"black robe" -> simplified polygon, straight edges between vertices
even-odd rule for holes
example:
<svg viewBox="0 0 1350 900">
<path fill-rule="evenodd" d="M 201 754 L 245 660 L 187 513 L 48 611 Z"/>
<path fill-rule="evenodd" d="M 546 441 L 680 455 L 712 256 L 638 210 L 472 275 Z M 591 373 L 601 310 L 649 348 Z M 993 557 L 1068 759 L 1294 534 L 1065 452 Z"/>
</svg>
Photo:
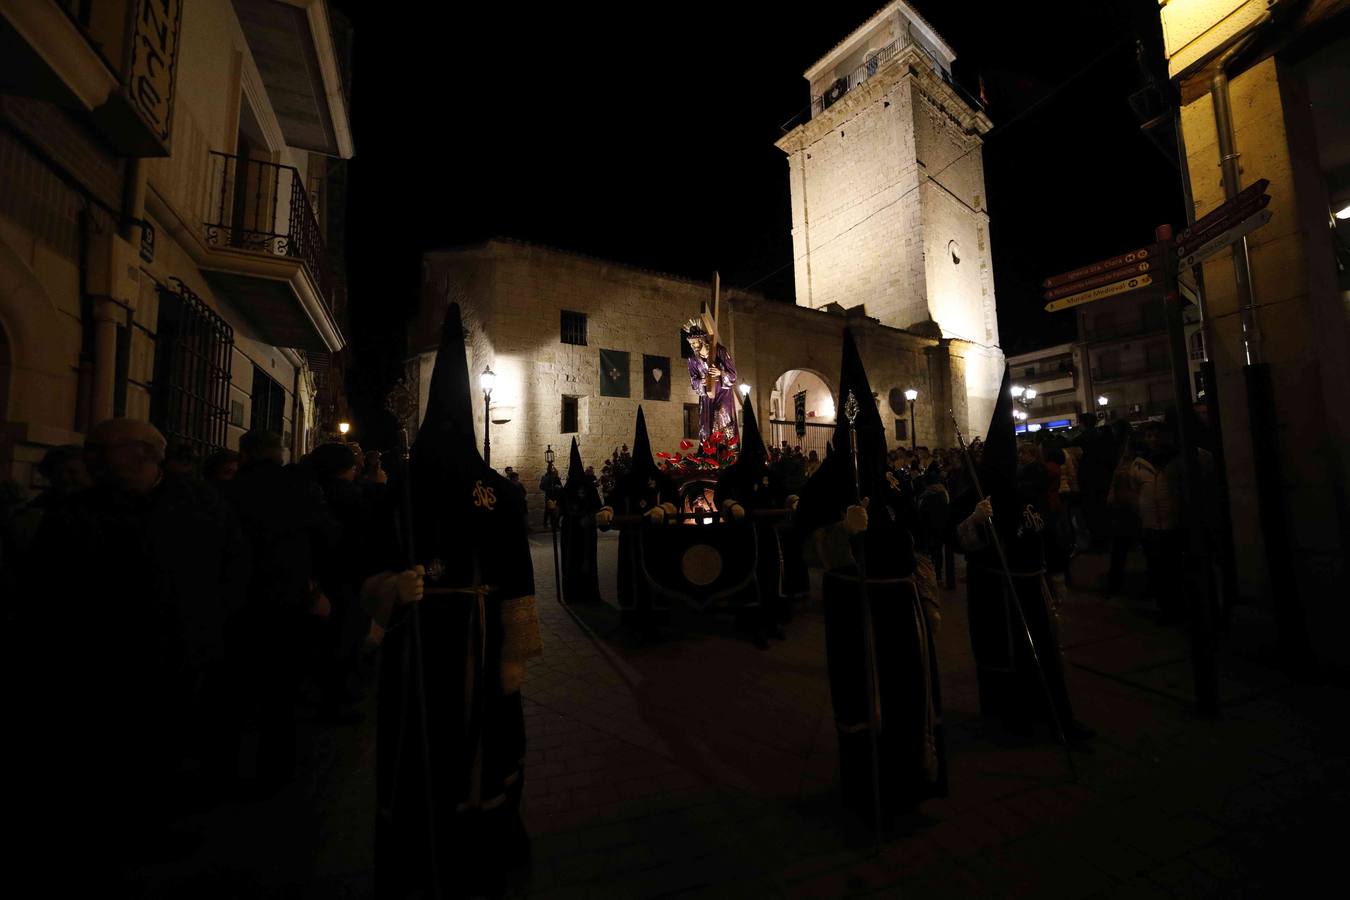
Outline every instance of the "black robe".
<svg viewBox="0 0 1350 900">
<path fill-rule="evenodd" d="M 658 468 L 652 456 L 643 413 L 639 406 L 632 455 L 632 468 L 617 483 L 605 500 L 616 516 L 643 516 L 655 507 L 665 503 L 678 504 L 678 490 L 673 479 Z M 622 618 L 632 624 L 650 625 L 658 611 L 668 617 L 668 602 L 653 593 L 647 583 L 642 567 L 640 536 L 636 530 L 643 525 L 621 527 L 619 540 L 617 581 L 618 601 Z"/>
<path fill-rule="evenodd" d="M 970 635 L 976 663 L 982 715 L 1001 717 L 1008 726 L 1024 730 L 1034 719 L 1050 717 L 1046 685 L 1064 726 L 1073 721 L 1063 671 L 1057 631 L 1045 577 L 1044 520 L 1037 507 L 1044 499 L 1044 483 L 1032 468 L 1019 469 L 1012 413 L 1011 374 L 1006 368 L 999 396 L 978 463 L 980 488 L 992 500 L 993 525 L 965 524 L 979 499 L 972 482 L 952 506 L 955 543 L 966 554 Z M 991 527 L 999 535 L 1016 595 L 1009 592 L 1002 562 L 992 540 Z M 1029 631 L 1047 683 L 1042 686 L 1027 637 Z"/>
<path fill-rule="evenodd" d="M 858 448 L 856 487 L 852 435 L 842 417 L 833 439 L 834 448 L 804 487 L 793 526 L 807 554 L 825 568 L 823 587 L 827 658 L 838 742 L 844 804 L 866 822 L 873 820 L 873 778 L 870 698 L 864 605 L 870 614 L 876 663 L 876 694 L 881 726 L 876 738 L 882 819 L 889 820 L 929 797 L 946 796 L 947 779 L 938 667 L 933 632 L 936 615 L 930 617 L 918 590 L 920 561 L 915 552 L 915 534 L 919 528 L 913 495 L 907 484 L 886 471 L 884 431 L 851 333 L 846 329 L 837 409 L 845 410 L 848 393 L 863 399 L 856 423 Z M 859 494 L 868 499 L 868 527 L 861 536 L 848 537 L 841 521 Z M 866 569 L 866 581 L 859 580 L 860 560 Z"/>
<path fill-rule="evenodd" d="M 601 601 L 598 576 L 597 542 L 598 534 L 596 515 L 602 504 L 597 490 L 581 466 L 579 452 L 573 442 L 574 461 L 570 467 L 567 483 L 559 492 L 560 498 L 563 588 L 564 598 L 569 604 Z"/>
<path fill-rule="evenodd" d="M 1000 718 L 1013 727 L 1024 728 L 1036 719 L 1049 720 L 1050 711 L 1021 620 L 1007 589 L 1006 579 L 988 525 L 973 530 L 967 527 L 958 545 L 966 556 L 968 615 L 972 649 L 975 658 L 982 715 Z M 1024 615 L 1062 724 L 1074 720 L 1065 682 L 1058 632 L 1045 575 L 1043 520 L 1032 497 L 1014 490 L 993 494 L 994 522 L 1004 549 L 1020 609 Z M 972 513 L 976 502 L 973 494 L 965 494 L 953 508 L 953 521 L 960 524 Z"/>
<path fill-rule="evenodd" d="M 740 454 L 736 462 L 723 471 L 717 481 L 714 493 L 716 505 L 720 510 L 732 499 L 745 509 L 747 516 L 746 527 L 753 528 L 756 552 L 756 600 L 765 623 L 786 622 L 790 612 L 790 602 L 783 592 L 783 552 L 779 537 L 779 522 L 769 518 L 757 518 L 753 513 L 774 510 L 784 510 L 787 503 L 787 490 L 780 476 L 767 467 L 765 451 L 749 397 L 743 401 L 743 434 Z"/>
</svg>

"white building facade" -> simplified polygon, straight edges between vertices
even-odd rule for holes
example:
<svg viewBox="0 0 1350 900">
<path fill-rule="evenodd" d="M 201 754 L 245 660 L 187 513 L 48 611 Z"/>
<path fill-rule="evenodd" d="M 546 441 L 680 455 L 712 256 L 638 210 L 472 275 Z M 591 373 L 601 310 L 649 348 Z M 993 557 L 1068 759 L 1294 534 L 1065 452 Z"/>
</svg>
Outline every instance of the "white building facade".
<svg viewBox="0 0 1350 900">
<path fill-rule="evenodd" d="M 114 0 L 86 5 L 39 0 L 0 1 L 0 36 L 14 51 L 0 61 L 0 181 L 0 476 L 36 488 L 34 465 L 50 446 L 81 443 L 89 426 L 112 416 L 153 421 L 170 440 L 204 453 L 234 446 L 250 426 L 281 433 L 293 457 L 309 449 L 322 418 L 311 358 L 327 360 L 345 345 L 335 298 L 346 295 L 335 278 L 324 237 L 341 219 L 340 203 L 328 203 L 330 178 L 353 153 L 341 57 L 349 32 L 323 0 Z"/>
</svg>

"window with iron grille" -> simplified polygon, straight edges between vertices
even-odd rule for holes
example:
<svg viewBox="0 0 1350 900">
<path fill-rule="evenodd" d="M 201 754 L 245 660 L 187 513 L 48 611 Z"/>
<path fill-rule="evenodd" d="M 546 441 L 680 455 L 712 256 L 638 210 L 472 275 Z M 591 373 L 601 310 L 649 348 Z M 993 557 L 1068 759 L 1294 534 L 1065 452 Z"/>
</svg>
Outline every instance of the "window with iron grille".
<svg viewBox="0 0 1350 900">
<path fill-rule="evenodd" d="M 565 434 L 578 432 L 578 397 L 563 395 L 562 399 L 561 432 Z"/>
<path fill-rule="evenodd" d="M 154 377 L 152 386 L 151 419 L 170 443 L 188 445 L 202 455 L 226 447 L 233 340 L 233 329 L 212 310 L 189 288 L 178 279 L 171 279 L 171 286 L 160 285 Z"/>
<path fill-rule="evenodd" d="M 587 346 L 587 316 L 583 313 L 565 310 L 561 311 L 561 343 L 583 346 Z"/>
<path fill-rule="evenodd" d="M 285 389 L 262 369 L 254 365 L 251 401 L 252 410 L 250 428 L 254 430 L 266 430 L 282 437 L 284 427 Z"/>
</svg>

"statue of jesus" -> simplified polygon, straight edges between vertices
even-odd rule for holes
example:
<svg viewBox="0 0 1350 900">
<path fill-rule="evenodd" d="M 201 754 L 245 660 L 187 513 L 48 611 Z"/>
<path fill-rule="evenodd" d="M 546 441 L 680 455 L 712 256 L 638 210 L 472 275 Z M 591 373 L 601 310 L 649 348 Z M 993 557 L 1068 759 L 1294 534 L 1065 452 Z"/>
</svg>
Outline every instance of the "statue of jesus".
<svg viewBox="0 0 1350 900">
<path fill-rule="evenodd" d="M 738 437 L 735 392 L 737 377 L 734 361 L 724 345 L 717 342 L 714 352 L 712 335 L 713 329 L 709 318 L 706 314 L 690 319 L 682 329 L 693 352 L 687 363 L 692 389 L 699 396 L 700 419 L 700 441 L 706 441 L 714 433 L 719 433 L 726 439 Z"/>
</svg>

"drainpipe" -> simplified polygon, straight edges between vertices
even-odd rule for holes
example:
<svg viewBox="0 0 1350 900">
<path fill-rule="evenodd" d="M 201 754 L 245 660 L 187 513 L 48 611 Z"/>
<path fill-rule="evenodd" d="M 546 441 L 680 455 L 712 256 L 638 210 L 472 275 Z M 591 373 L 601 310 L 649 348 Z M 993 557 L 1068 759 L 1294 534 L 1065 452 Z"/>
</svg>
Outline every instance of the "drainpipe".
<svg viewBox="0 0 1350 900">
<path fill-rule="evenodd" d="M 1240 192 L 1240 155 L 1237 150 L 1232 117 L 1228 73 L 1228 67 L 1236 57 L 1250 46 L 1259 33 L 1259 28 L 1271 20 L 1271 15 L 1268 11 L 1240 38 L 1228 47 L 1217 60 L 1210 90 L 1214 111 L 1221 168 L 1226 199 L 1231 200 Z M 1232 257 L 1240 308 L 1243 347 L 1245 360 L 1248 365 L 1261 363 L 1261 344 L 1252 287 L 1248 242 L 1245 236 L 1233 245 Z"/>
<path fill-rule="evenodd" d="M 93 226 L 88 208 L 81 210 L 78 215 L 77 237 L 78 243 L 78 298 L 80 309 L 81 338 L 77 384 L 76 406 L 74 427 L 78 432 L 87 433 L 92 425 L 99 421 L 91 414 L 95 353 L 95 333 L 94 302 L 89 293 L 88 285 L 91 233 Z"/>
<path fill-rule="evenodd" d="M 1275 618 L 1279 651 L 1288 671 L 1306 677 L 1316 677 L 1318 668 L 1308 632 L 1306 611 L 1298 587 L 1298 573 L 1286 524 L 1289 520 L 1281 481 L 1284 464 L 1277 442 L 1278 424 L 1270 366 L 1264 362 L 1252 286 L 1248 242 L 1246 236 L 1233 245 L 1232 254 L 1241 322 L 1253 468 Z M 1274 17 L 1267 11 L 1228 45 L 1218 57 L 1210 91 L 1214 109 L 1219 152 L 1226 198 L 1231 200 L 1241 190 L 1239 160 L 1232 117 L 1228 70 L 1233 61 L 1252 44 L 1258 34 Z"/>
</svg>

